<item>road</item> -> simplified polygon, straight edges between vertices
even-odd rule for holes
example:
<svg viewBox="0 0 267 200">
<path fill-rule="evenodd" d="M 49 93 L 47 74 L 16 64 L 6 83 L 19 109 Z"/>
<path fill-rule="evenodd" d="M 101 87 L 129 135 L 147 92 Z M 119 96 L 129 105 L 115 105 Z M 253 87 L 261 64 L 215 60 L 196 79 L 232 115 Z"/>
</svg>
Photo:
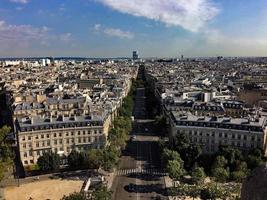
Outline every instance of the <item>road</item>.
<svg viewBox="0 0 267 200">
<path fill-rule="evenodd" d="M 160 199 L 167 199 L 164 197 L 165 187 L 163 177 L 165 175 L 160 166 L 159 152 L 157 144 L 158 138 L 153 132 L 153 120 L 146 119 L 147 114 L 146 110 L 145 97 L 145 92 L 144 88 L 138 88 L 136 94 L 134 112 L 135 121 L 133 125 L 133 130 L 131 134 L 136 136 L 136 138 L 128 142 L 126 149 L 123 153 L 120 165 L 115 177 L 112 188 L 114 200 L 137 200 Z"/>
</svg>

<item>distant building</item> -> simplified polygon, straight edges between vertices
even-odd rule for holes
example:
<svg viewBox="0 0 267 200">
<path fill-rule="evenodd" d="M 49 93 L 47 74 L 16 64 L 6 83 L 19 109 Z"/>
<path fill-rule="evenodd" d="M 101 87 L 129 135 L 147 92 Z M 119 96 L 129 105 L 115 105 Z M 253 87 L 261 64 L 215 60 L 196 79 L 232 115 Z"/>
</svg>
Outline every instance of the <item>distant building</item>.
<svg viewBox="0 0 267 200">
<path fill-rule="evenodd" d="M 139 58 L 138 52 L 137 51 L 133 51 L 133 60 L 138 60 Z"/>
</svg>

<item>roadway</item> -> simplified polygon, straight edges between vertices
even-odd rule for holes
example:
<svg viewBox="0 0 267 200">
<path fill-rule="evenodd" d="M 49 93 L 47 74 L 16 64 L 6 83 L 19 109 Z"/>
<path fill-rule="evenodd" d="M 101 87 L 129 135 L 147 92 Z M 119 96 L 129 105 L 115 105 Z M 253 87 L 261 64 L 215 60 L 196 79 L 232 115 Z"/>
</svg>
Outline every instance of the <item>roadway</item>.
<svg viewBox="0 0 267 200">
<path fill-rule="evenodd" d="M 120 165 L 112 186 L 113 196 L 113 200 L 137 200 L 160 199 L 167 199 L 164 195 L 165 191 L 165 186 L 163 178 L 165 174 L 160 167 L 159 151 L 157 143 L 159 137 L 153 133 L 153 120 L 146 119 L 147 117 L 145 98 L 145 92 L 144 88 L 138 88 L 136 93 L 134 111 L 135 121 L 133 125 L 133 130 L 131 134 L 136 136 L 136 138 L 129 141 L 122 155 Z"/>
</svg>

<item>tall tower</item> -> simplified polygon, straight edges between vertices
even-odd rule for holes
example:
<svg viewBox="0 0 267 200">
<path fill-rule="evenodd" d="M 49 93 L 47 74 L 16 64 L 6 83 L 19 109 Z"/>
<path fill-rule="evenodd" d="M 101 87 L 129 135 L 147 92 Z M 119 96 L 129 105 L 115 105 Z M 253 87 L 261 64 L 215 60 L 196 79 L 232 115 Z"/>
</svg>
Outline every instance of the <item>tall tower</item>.
<svg viewBox="0 0 267 200">
<path fill-rule="evenodd" d="M 138 52 L 137 51 L 133 51 L 133 52 L 132 56 L 133 60 L 138 60 L 139 58 Z"/>
</svg>

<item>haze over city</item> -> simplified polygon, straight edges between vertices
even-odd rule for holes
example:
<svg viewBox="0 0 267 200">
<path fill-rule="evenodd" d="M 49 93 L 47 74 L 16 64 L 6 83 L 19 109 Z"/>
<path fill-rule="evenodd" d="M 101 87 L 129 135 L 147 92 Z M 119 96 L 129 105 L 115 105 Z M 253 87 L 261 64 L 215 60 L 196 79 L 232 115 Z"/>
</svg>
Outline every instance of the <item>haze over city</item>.
<svg viewBox="0 0 267 200">
<path fill-rule="evenodd" d="M 226 0 L 222 1 L 216 0 L 156 0 L 135 0 L 131 1 L 121 0 L 50 0 L 43 1 L 38 0 L 1 0 L 0 11 L 0 57 L 62 56 L 109 57 L 119 57 L 128 56 L 133 49 L 137 49 L 141 52 L 143 57 L 176 57 L 181 54 L 191 57 L 212 56 L 265 56 L 267 51 L 267 16 L 266 12 L 267 2 L 263 0 Z"/>
</svg>

